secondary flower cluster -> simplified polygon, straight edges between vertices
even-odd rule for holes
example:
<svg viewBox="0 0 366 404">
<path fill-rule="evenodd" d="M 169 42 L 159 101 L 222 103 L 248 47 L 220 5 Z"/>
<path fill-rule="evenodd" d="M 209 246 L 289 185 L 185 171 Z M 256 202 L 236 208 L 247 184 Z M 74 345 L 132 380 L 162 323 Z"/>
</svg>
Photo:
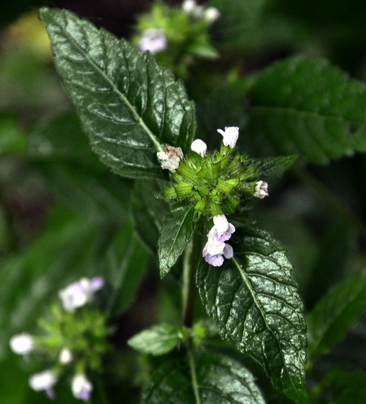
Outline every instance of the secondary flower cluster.
<svg viewBox="0 0 366 404">
<path fill-rule="evenodd" d="M 62 304 L 51 306 L 52 318 L 40 321 L 40 328 L 44 331 L 43 335 L 35 336 L 25 333 L 14 335 L 10 340 L 10 347 L 14 353 L 27 356 L 36 351 L 45 352 L 57 363 L 51 368 L 32 375 L 29 380 L 30 387 L 36 391 L 44 391 L 50 399 L 56 398 L 53 388 L 65 370 L 65 366 L 72 366 L 74 370 L 71 382 L 71 389 L 75 398 L 86 401 L 90 399 L 93 387 L 86 375 L 86 368 L 98 369 L 100 355 L 105 349 L 105 340 L 106 332 L 103 316 L 97 311 L 90 307 L 81 308 L 92 301 L 94 293 L 103 287 L 104 282 L 102 278 L 96 277 L 91 279 L 83 278 L 76 282 L 69 285 L 58 293 Z"/>
</svg>

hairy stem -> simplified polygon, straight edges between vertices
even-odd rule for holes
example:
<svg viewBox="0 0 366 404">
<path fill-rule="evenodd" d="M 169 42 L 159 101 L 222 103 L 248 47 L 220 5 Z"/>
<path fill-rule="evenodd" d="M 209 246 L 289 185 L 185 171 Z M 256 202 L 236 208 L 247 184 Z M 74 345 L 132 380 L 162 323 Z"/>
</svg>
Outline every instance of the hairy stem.
<svg viewBox="0 0 366 404">
<path fill-rule="evenodd" d="M 197 404 L 201 404 L 200 396 L 199 391 L 197 377 L 195 359 L 194 352 L 194 348 L 192 339 L 189 339 L 188 343 L 187 344 L 187 351 L 192 381 L 192 386 L 194 393 L 195 399 L 195 403 Z"/>
<path fill-rule="evenodd" d="M 304 170 L 297 168 L 293 168 L 292 172 L 301 180 L 307 185 L 315 190 L 324 201 L 334 210 L 339 214 L 344 217 L 347 221 L 355 227 L 366 241 L 366 227 L 359 217 L 358 217 L 346 206 L 339 201 L 324 185 L 309 173 Z"/>
</svg>

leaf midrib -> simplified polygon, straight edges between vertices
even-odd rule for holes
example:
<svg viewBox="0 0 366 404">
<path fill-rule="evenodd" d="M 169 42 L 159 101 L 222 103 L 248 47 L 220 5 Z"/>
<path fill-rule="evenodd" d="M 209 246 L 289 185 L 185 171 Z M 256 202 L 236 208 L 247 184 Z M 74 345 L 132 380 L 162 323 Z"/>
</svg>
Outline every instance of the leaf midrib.
<svg viewBox="0 0 366 404">
<path fill-rule="evenodd" d="M 164 150 L 154 134 L 150 130 L 138 113 L 133 105 L 129 101 L 126 97 L 119 89 L 115 84 L 104 72 L 98 65 L 89 55 L 86 50 L 79 45 L 69 33 L 68 31 L 61 26 L 55 22 L 55 23 L 64 34 L 67 38 L 85 59 L 92 67 L 103 79 L 107 83 L 111 86 L 113 90 L 116 94 L 121 100 L 129 109 L 139 125 L 141 126 L 147 135 L 154 144 L 156 148 L 159 152 L 163 152 Z M 84 31 L 79 23 L 78 28 Z M 118 41 L 121 43 L 121 40 Z M 101 31 L 98 32 L 101 33 Z"/>
</svg>

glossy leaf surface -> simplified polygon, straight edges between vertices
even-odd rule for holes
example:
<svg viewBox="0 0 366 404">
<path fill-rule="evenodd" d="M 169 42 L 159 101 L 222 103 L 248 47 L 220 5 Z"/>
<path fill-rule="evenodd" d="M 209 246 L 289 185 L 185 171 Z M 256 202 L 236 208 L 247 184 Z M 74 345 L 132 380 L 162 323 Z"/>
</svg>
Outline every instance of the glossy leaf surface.
<svg viewBox="0 0 366 404">
<path fill-rule="evenodd" d="M 187 100 L 185 91 L 180 83 L 176 81 L 170 72 L 159 66 L 149 53 L 143 53 L 123 39 L 119 40 L 104 30 L 99 30 L 90 23 L 65 10 L 43 8 L 40 12 L 41 18 L 46 24 L 51 41 L 57 70 L 63 79 L 65 88 L 76 106 L 84 128 L 90 139 L 93 148 L 103 162 L 119 175 L 136 178 L 163 177 L 163 173 L 157 161 L 156 152 L 163 150 L 163 143 L 181 147 L 187 150 L 194 136 L 195 128 L 194 105 Z"/>
<path fill-rule="evenodd" d="M 351 155 L 356 151 L 366 151 L 366 120 L 364 112 L 366 108 L 366 86 L 361 82 L 350 78 L 344 73 L 324 60 L 314 60 L 300 56 L 276 63 L 258 75 L 250 92 L 250 101 L 248 131 L 251 137 L 258 145 L 258 149 L 264 151 L 269 155 L 278 154 L 298 154 L 301 160 L 321 164 L 327 163 L 332 159 L 337 159 L 347 155 Z"/>
<path fill-rule="evenodd" d="M 234 249 L 234 258 L 227 261 L 222 268 L 214 268 L 201 260 L 198 270 L 197 278 L 200 295 L 208 313 L 215 321 L 223 338 L 231 342 L 242 352 L 249 355 L 263 367 L 277 389 L 282 391 L 295 402 L 306 402 L 306 393 L 304 383 L 304 368 L 306 360 L 306 327 L 303 315 L 303 306 L 292 273 L 293 269 L 282 248 L 268 233 L 250 228 L 236 232 L 230 241 Z"/>
<path fill-rule="evenodd" d="M 264 400 L 259 389 L 256 385 L 252 374 L 244 367 L 231 359 L 206 354 L 196 358 L 195 362 L 195 366 L 197 377 L 197 388 L 201 404 L 264 404 Z M 192 377 L 188 363 L 183 360 L 176 360 L 165 364 L 153 374 L 152 378 L 148 386 L 144 389 L 142 400 L 142 404 L 191 404 L 198 403 L 195 397 L 192 386 Z"/>
</svg>

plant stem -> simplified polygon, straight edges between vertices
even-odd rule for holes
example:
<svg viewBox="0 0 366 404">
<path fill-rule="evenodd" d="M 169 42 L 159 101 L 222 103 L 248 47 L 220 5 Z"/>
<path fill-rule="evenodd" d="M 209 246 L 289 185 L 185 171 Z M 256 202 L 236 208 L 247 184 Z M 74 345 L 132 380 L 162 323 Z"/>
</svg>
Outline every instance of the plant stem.
<svg viewBox="0 0 366 404">
<path fill-rule="evenodd" d="M 328 205 L 342 216 L 357 229 L 366 241 L 366 227 L 359 217 L 352 213 L 350 209 L 339 201 L 324 185 L 309 173 L 304 170 L 297 168 L 293 168 L 292 171 L 295 175 L 307 185 L 315 190 L 319 195 Z"/>
<path fill-rule="evenodd" d="M 192 387 L 194 392 L 195 400 L 196 404 L 201 404 L 200 396 L 199 391 L 197 377 L 196 371 L 196 367 L 194 353 L 194 348 L 192 339 L 190 338 L 187 343 L 187 352 L 188 356 L 189 364 L 192 380 Z"/>
<path fill-rule="evenodd" d="M 187 247 L 185 252 L 183 266 L 183 274 L 182 297 L 182 322 L 185 327 L 189 328 L 193 325 L 194 307 L 196 291 L 195 281 L 196 267 L 201 254 L 199 253 L 201 252 L 200 247 L 201 247 L 199 234 L 197 230 L 193 234 L 192 240 Z"/>
</svg>

